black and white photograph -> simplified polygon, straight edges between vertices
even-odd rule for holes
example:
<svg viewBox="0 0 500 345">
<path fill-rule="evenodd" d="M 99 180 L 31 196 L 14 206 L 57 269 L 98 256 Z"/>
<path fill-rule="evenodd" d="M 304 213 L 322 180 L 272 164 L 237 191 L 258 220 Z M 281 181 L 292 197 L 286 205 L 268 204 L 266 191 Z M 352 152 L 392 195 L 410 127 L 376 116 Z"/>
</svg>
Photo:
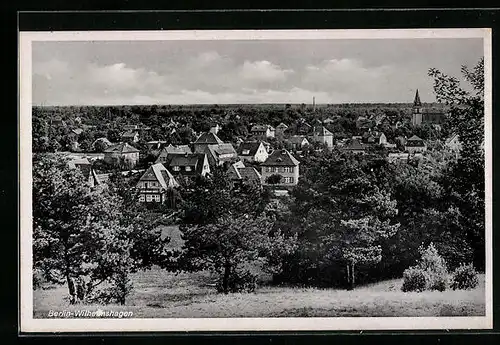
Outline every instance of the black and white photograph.
<svg viewBox="0 0 500 345">
<path fill-rule="evenodd" d="M 20 32 L 20 48 L 21 331 L 116 331 L 455 329 L 492 328 L 492 269 L 491 32 L 487 29 L 458 29 L 368 30 L 262 30 L 94 32 Z"/>
</svg>

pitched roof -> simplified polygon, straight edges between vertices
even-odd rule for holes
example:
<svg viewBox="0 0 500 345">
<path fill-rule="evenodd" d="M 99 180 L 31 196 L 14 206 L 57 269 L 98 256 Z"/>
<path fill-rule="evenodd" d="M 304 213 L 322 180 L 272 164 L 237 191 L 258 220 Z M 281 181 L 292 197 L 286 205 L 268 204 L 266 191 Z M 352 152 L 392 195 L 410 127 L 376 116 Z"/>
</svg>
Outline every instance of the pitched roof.
<svg viewBox="0 0 500 345">
<path fill-rule="evenodd" d="M 364 150 L 365 148 L 363 144 L 358 140 L 360 139 L 348 139 L 346 143 L 343 148 L 345 150 Z"/>
<path fill-rule="evenodd" d="M 422 104 L 420 100 L 418 89 L 417 88 L 413 104 L 413 106 L 422 106 Z"/>
<path fill-rule="evenodd" d="M 279 149 L 281 150 L 276 150 L 268 156 L 267 160 L 260 165 L 264 166 L 295 166 L 299 165 L 299 161 L 294 157 L 285 149 Z"/>
<path fill-rule="evenodd" d="M 208 144 L 208 149 L 212 152 L 218 155 L 227 154 L 231 154 L 235 156 L 237 155 L 237 153 L 233 146 L 229 143 L 221 143 L 223 144 L 209 145 Z"/>
<path fill-rule="evenodd" d="M 301 145 L 305 139 L 308 142 L 306 137 L 304 136 L 292 136 L 285 140 L 293 144 L 299 144 Z"/>
<path fill-rule="evenodd" d="M 239 156 L 254 156 L 257 152 L 259 148 L 262 143 L 257 141 L 252 141 L 254 142 L 244 142 L 240 144 L 237 151 Z"/>
<path fill-rule="evenodd" d="M 456 138 L 458 142 L 458 139 L 459 141 L 458 134 L 453 134 L 445 140 L 445 144 L 449 144 L 450 143 Z"/>
<path fill-rule="evenodd" d="M 163 164 L 158 163 L 149 167 L 138 181 L 151 181 L 151 180 L 159 182 L 162 188 L 166 189 L 175 187 L 179 186 L 178 182 L 177 182 L 172 174 L 167 170 Z"/>
<path fill-rule="evenodd" d="M 237 168 L 238 171 L 241 177 L 244 181 L 247 181 L 256 183 L 260 183 L 261 181 L 261 176 L 259 172 L 253 167 L 245 167 L 241 168 Z"/>
<path fill-rule="evenodd" d="M 162 149 L 159 154 L 155 162 L 158 163 L 158 162 L 162 162 L 167 159 L 167 157 L 171 154 L 184 154 L 186 153 L 191 154 L 192 152 L 189 146 L 187 145 L 181 145 L 175 146 L 171 144 L 169 144 L 169 145 L 163 148 Z"/>
<path fill-rule="evenodd" d="M 314 127 L 314 133 L 319 136 L 329 136 L 333 135 L 333 133 L 329 131 L 326 127 L 322 126 L 316 126 L 318 127 Z"/>
<path fill-rule="evenodd" d="M 70 168 L 78 168 L 86 179 L 89 179 L 91 175 L 92 171 L 92 166 L 88 159 L 86 158 L 75 158 L 67 163 Z"/>
<path fill-rule="evenodd" d="M 242 178 L 241 174 L 240 174 L 239 170 L 236 166 L 236 164 L 231 164 L 227 171 L 227 174 L 230 179 L 234 180 L 238 180 Z"/>
<path fill-rule="evenodd" d="M 284 128 L 284 129 L 288 128 L 288 126 L 282 122 L 283 123 L 281 123 L 277 126 L 275 127 L 278 128 Z"/>
<path fill-rule="evenodd" d="M 203 170 L 203 164 L 206 157 L 206 153 L 183 153 L 185 154 L 178 153 L 168 154 L 167 161 L 163 164 L 168 168 L 176 166 L 183 167 L 189 166 L 195 168 L 190 172 L 182 171 L 182 175 L 191 175 L 200 174 Z M 172 174 L 176 175 L 181 173 L 171 170 Z"/>
<path fill-rule="evenodd" d="M 138 132 L 137 131 L 128 131 L 124 133 L 123 132 L 122 137 L 135 137 L 133 136 L 138 135 Z"/>
<path fill-rule="evenodd" d="M 210 132 L 206 132 L 202 134 L 198 137 L 198 139 L 193 143 L 198 144 L 223 144 L 223 141 L 215 134 Z"/>
<path fill-rule="evenodd" d="M 127 143 L 120 143 L 113 145 L 105 149 L 104 152 L 109 153 L 118 152 L 123 154 L 124 153 L 131 153 L 138 152 L 140 151 Z"/>
<path fill-rule="evenodd" d="M 405 146 L 414 147 L 424 147 L 425 145 L 425 143 L 422 139 L 415 135 L 412 136 L 412 137 L 407 140 Z"/>
</svg>

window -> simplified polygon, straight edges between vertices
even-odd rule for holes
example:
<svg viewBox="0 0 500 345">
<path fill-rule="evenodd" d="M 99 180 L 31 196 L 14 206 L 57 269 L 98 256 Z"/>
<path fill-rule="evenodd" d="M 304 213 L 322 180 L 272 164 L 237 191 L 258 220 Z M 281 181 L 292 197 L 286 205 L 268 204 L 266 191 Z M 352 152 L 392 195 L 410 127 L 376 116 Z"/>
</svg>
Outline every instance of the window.
<svg viewBox="0 0 500 345">
<path fill-rule="evenodd" d="M 186 166 L 185 169 L 185 171 L 192 171 L 192 170 L 191 166 Z"/>
<path fill-rule="evenodd" d="M 146 195 L 146 202 L 151 202 L 152 200 L 152 195 Z"/>
<path fill-rule="evenodd" d="M 294 183 L 294 177 L 289 177 L 289 183 Z"/>
<path fill-rule="evenodd" d="M 144 182 L 144 188 L 148 188 L 148 183 L 146 182 Z"/>
<path fill-rule="evenodd" d="M 243 150 L 242 153 L 244 155 L 248 155 L 250 152 L 250 150 Z"/>
<path fill-rule="evenodd" d="M 161 201 L 161 199 L 160 195 L 154 195 L 154 201 L 159 202 Z"/>
<path fill-rule="evenodd" d="M 142 202 L 146 201 L 145 200 L 144 195 L 140 195 L 139 197 L 139 201 Z"/>
<path fill-rule="evenodd" d="M 173 169 L 175 171 L 180 171 L 180 167 L 178 166 L 174 166 Z"/>
</svg>

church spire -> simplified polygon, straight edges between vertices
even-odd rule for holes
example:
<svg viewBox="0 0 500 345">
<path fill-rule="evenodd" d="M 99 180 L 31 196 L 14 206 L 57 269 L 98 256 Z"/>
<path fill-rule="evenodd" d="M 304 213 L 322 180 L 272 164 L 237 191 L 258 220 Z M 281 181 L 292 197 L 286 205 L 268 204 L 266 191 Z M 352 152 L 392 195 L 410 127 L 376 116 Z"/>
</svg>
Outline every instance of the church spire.
<svg viewBox="0 0 500 345">
<path fill-rule="evenodd" d="M 418 89 L 417 88 L 415 96 L 414 103 L 413 102 L 414 107 L 421 107 L 422 105 L 419 95 Z"/>
</svg>

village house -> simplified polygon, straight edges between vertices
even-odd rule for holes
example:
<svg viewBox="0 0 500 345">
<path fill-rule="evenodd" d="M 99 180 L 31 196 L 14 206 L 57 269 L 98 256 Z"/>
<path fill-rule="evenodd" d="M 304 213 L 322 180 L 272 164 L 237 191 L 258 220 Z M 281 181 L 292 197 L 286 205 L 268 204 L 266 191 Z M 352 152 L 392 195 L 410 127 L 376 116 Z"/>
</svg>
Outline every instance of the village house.
<svg viewBox="0 0 500 345">
<path fill-rule="evenodd" d="M 243 162 L 240 161 L 230 165 L 227 174 L 234 188 L 240 185 L 251 185 L 257 187 L 261 187 L 261 181 L 262 177 L 260 173 L 253 167 L 246 167 Z"/>
<path fill-rule="evenodd" d="M 147 149 L 151 151 L 160 149 L 165 143 L 166 145 L 166 141 L 158 140 L 152 140 L 154 141 L 149 141 L 146 143 Z"/>
<path fill-rule="evenodd" d="M 210 128 L 209 132 L 214 134 L 218 134 L 219 130 L 220 132 L 221 126 L 220 127 L 218 123 L 217 123 L 213 124 L 212 124 Z"/>
<path fill-rule="evenodd" d="M 163 163 L 167 161 L 167 158 L 169 154 L 184 154 L 186 153 L 191 154 L 192 152 L 189 146 L 187 145 L 179 145 L 175 146 L 171 144 L 169 144 L 169 145 L 163 148 L 157 158 L 155 162 L 156 163 Z"/>
<path fill-rule="evenodd" d="M 404 150 L 410 153 L 423 152 L 427 151 L 427 146 L 425 142 L 420 138 L 418 136 L 414 135 L 406 141 L 404 148 L 406 149 Z"/>
<path fill-rule="evenodd" d="M 266 161 L 261 164 L 262 170 L 262 185 L 266 186 L 270 185 L 284 187 L 296 185 L 298 183 L 299 173 L 299 161 L 294 157 L 285 149 L 276 150 L 268 157 Z M 270 183 L 269 178 L 274 175 L 278 175 L 281 176 L 281 180 L 276 183 Z"/>
<path fill-rule="evenodd" d="M 124 165 L 129 167 L 133 167 L 138 164 L 139 156 L 139 150 L 127 143 L 120 143 L 111 146 L 104 150 L 104 161 L 110 164 L 118 166 Z"/>
<path fill-rule="evenodd" d="M 138 182 L 137 187 L 139 194 L 139 202 L 153 202 L 164 203 L 167 198 L 167 192 L 172 189 L 179 186 L 173 175 L 166 169 L 164 165 L 160 163 L 156 163 L 148 168 L 141 177 Z"/>
<path fill-rule="evenodd" d="M 106 137 L 99 137 L 101 138 L 97 138 L 93 143 L 92 142 L 91 149 L 95 151 L 99 149 L 99 148 L 103 148 L 105 149 L 113 145 Z"/>
<path fill-rule="evenodd" d="M 327 145 L 328 149 L 333 147 L 333 133 L 331 132 L 325 127 L 321 125 L 322 126 L 315 126 L 313 129 L 312 140 L 322 143 Z"/>
<path fill-rule="evenodd" d="M 237 150 L 238 156 L 242 161 L 257 162 L 264 162 L 268 157 L 268 153 L 263 143 L 259 141 L 252 142 L 245 142 L 241 143 Z"/>
<path fill-rule="evenodd" d="M 295 122 L 293 126 L 289 127 L 286 131 L 287 134 L 292 135 L 299 135 L 303 136 L 310 135 L 310 134 L 312 130 L 312 126 L 302 119 L 301 119 L 296 122 Z"/>
<path fill-rule="evenodd" d="M 206 153 L 174 153 L 172 154 L 168 154 L 167 159 L 163 164 L 176 178 L 180 177 L 184 177 L 189 178 L 199 176 L 206 176 L 210 171 L 210 167 Z"/>
<path fill-rule="evenodd" d="M 289 143 L 293 150 L 297 150 L 299 151 L 303 149 L 306 145 L 311 145 L 305 136 L 295 135 L 285 139 L 286 144 L 287 143 Z"/>
<path fill-rule="evenodd" d="M 250 131 L 253 136 L 257 138 L 261 138 L 263 139 L 270 138 L 274 138 L 275 136 L 275 128 L 269 125 L 253 125 Z"/>
<path fill-rule="evenodd" d="M 356 121 L 356 127 L 357 129 L 366 131 L 371 129 L 376 126 L 374 121 L 363 116 L 359 116 Z"/>
<path fill-rule="evenodd" d="M 341 150 L 345 152 L 349 152 L 357 154 L 365 154 L 366 152 L 366 148 L 363 144 L 360 139 L 356 138 L 352 138 L 347 140 Z"/>
<path fill-rule="evenodd" d="M 67 162 L 68 167 L 78 169 L 80 170 L 83 176 L 85 181 L 89 184 L 90 188 L 101 184 L 99 179 L 89 160 L 86 158 L 77 158 Z"/>
<path fill-rule="evenodd" d="M 387 144 L 387 139 L 384 133 L 383 132 L 375 131 L 369 131 L 364 133 L 362 137 L 365 144 L 374 145 L 383 145 Z"/>
<path fill-rule="evenodd" d="M 445 140 L 445 146 L 449 148 L 451 150 L 455 152 L 459 152 L 461 148 L 461 143 L 460 143 L 458 134 L 453 134 Z"/>
<path fill-rule="evenodd" d="M 127 142 L 131 142 L 135 143 L 139 141 L 139 133 L 136 131 L 128 131 L 124 133 L 123 133 L 121 137 L 122 141 Z"/>
<path fill-rule="evenodd" d="M 210 166 L 218 166 L 223 164 L 226 162 L 230 162 L 234 161 L 238 158 L 238 154 L 232 145 L 233 144 L 227 143 L 220 144 L 208 145 L 205 150 Z"/>
<path fill-rule="evenodd" d="M 282 123 L 280 123 L 275 129 L 275 136 L 279 138 L 283 138 L 285 135 L 285 131 L 287 130 L 288 126 L 286 124 Z"/>
<path fill-rule="evenodd" d="M 206 153 L 206 149 L 207 149 L 209 145 L 213 145 L 222 144 L 224 143 L 216 134 L 208 132 L 206 132 L 201 134 L 193 144 L 193 152 L 196 153 Z"/>
<path fill-rule="evenodd" d="M 413 104 L 412 125 L 417 127 L 423 123 L 440 124 L 445 121 L 445 112 L 440 109 L 423 108 L 420 98 L 419 93 L 417 88 Z"/>
</svg>

